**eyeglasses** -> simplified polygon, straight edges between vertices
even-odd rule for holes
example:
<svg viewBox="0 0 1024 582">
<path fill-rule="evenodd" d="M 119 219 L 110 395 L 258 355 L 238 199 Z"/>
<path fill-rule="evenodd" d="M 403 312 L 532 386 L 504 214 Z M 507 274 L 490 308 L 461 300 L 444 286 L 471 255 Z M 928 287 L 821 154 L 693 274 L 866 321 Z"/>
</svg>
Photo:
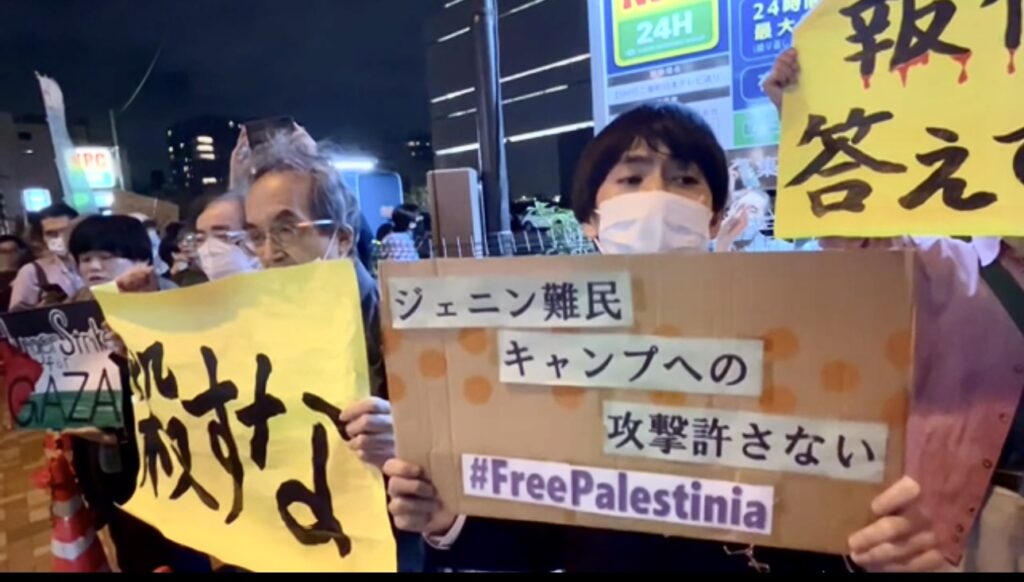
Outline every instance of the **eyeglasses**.
<svg viewBox="0 0 1024 582">
<path fill-rule="evenodd" d="M 239 245 L 244 243 L 247 236 L 246 231 L 215 231 L 208 233 L 198 232 L 188 232 L 181 235 L 178 240 L 179 248 L 183 251 L 195 251 L 212 237 L 220 240 L 226 243 Z"/>
<path fill-rule="evenodd" d="M 304 232 L 314 228 L 330 227 L 338 224 L 333 220 L 321 220 L 302 222 L 292 222 L 282 221 L 273 223 L 268 231 L 254 227 L 248 228 L 245 232 L 245 243 L 253 253 L 257 253 L 269 240 L 272 246 L 279 249 L 295 246 Z"/>
</svg>

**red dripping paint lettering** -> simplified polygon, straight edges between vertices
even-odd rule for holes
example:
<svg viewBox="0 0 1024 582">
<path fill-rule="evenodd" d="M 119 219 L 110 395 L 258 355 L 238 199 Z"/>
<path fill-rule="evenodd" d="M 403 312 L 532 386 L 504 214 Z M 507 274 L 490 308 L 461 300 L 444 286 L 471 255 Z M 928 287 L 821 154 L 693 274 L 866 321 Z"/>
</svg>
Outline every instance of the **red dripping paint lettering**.
<svg viewBox="0 0 1024 582">
<path fill-rule="evenodd" d="M 969 62 L 972 56 L 972 52 L 966 52 L 966 53 L 951 57 L 961 65 L 961 73 L 958 80 L 959 84 L 966 84 L 969 79 L 967 68 Z"/>
<path fill-rule="evenodd" d="M 910 69 L 916 66 L 927 66 L 930 61 L 930 52 L 925 52 L 924 54 L 903 64 L 896 67 L 900 77 L 903 88 L 904 86 L 906 88 Z"/>
</svg>

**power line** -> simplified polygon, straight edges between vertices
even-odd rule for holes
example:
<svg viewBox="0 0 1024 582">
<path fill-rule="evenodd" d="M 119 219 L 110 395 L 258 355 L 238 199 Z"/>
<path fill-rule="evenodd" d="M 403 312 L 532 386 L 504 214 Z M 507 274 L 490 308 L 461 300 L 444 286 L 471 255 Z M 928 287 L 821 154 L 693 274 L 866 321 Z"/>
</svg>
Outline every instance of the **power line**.
<svg viewBox="0 0 1024 582">
<path fill-rule="evenodd" d="M 143 77 L 126 103 L 120 110 L 120 114 L 124 114 L 133 103 L 141 92 L 151 75 L 164 49 L 170 31 L 176 21 L 176 18 L 181 2 L 176 0 L 172 5 L 172 11 L 162 34 L 161 40 L 153 57 Z"/>
</svg>

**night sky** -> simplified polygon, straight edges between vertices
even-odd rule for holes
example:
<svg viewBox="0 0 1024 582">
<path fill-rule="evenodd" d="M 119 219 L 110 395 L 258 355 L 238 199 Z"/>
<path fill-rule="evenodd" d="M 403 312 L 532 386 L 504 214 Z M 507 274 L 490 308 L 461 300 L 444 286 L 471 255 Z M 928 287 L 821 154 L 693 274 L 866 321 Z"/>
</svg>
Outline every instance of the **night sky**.
<svg viewBox="0 0 1024 582">
<path fill-rule="evenodd" d="M 123 147 L 128 150 L 136 190 L 148 185 L 150 170 L 167 170 L 166 128 L 175 121 L 202 114 L 248 117 L 292 115 L 318 139 L 326 138 L 398 161 L 403 158 L 401 147 L 410 133 L 429 129 L 423 34 L 423 19 L 442 7 L 439 1 L 413 0 L 0 0 L 0 110 L 17 114 L 42 113 L 42 103 L 33 70 L 55 77 L 64 90 L 69 119 L 89 118 L 92 136 L 108 139 L 107 110 L 121 109 L 142 77 L 166 30 L 164 50 L 146 87 L 118 123 Z"/>
</svg>

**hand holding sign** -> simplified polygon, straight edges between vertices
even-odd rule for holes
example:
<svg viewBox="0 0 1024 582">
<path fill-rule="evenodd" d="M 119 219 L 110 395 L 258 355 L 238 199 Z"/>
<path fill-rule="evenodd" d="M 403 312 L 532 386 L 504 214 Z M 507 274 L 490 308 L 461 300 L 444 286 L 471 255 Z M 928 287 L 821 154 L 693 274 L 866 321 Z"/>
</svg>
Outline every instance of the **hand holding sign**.
<svg viewBox="0 0 1024 582">
<path fill-rule="evenodd" d="M 384 464 L 383 472 L 389 478 L 388 493 L 391 498 L 389 510 L 398 529 L 409 532 L 440 535 L 450 530 L 457 518 L 456 514 L 444 508 L 435 488 L 426 476 L 422 467 L 399 459 L 391 459 Z"/>
<path fill-rule="evenodd" d="M 797 52 L 795 48 L 791 48 L 780 55 L 775 62 L 771 71 L 762 84 L 762 88 L 777 109 L 781 112 L 784 92 L 790 87 L 796 84 L 800 70 Z"/>
<path fill-rule="evenodd" d="M 126 293 L 131 293 L 154 292 L 159 291 L 159 283 L 152 266 L 134 266 L 116 280 L 116 283 L 119 290 Z"/>
<path fill-rule="evenodd" d="M 921 490 L 919 484 L 909 477 L 905 477 L 876 498 L 872 504 L 872 511 L 880 517 L 874 523 L 851 536 L 849 542 L 852 560 L 872 572 L 930 572 L 948 570 L 950 566 L 938 549 L 939 537 L 928 518 L 923 515 L 918 506 Z"/>
<path fill-rule="evenodd" d="M 356 453 L 361 460 L 379 468 L 383 467 L 384 463 L 395 456 L 395 443 L 393 421 L 389 402 L 379 398 L 371 398 L 359 402 L 341 413 L 339 418 L 349 439 L 349 448 Z"/>
</svg>

